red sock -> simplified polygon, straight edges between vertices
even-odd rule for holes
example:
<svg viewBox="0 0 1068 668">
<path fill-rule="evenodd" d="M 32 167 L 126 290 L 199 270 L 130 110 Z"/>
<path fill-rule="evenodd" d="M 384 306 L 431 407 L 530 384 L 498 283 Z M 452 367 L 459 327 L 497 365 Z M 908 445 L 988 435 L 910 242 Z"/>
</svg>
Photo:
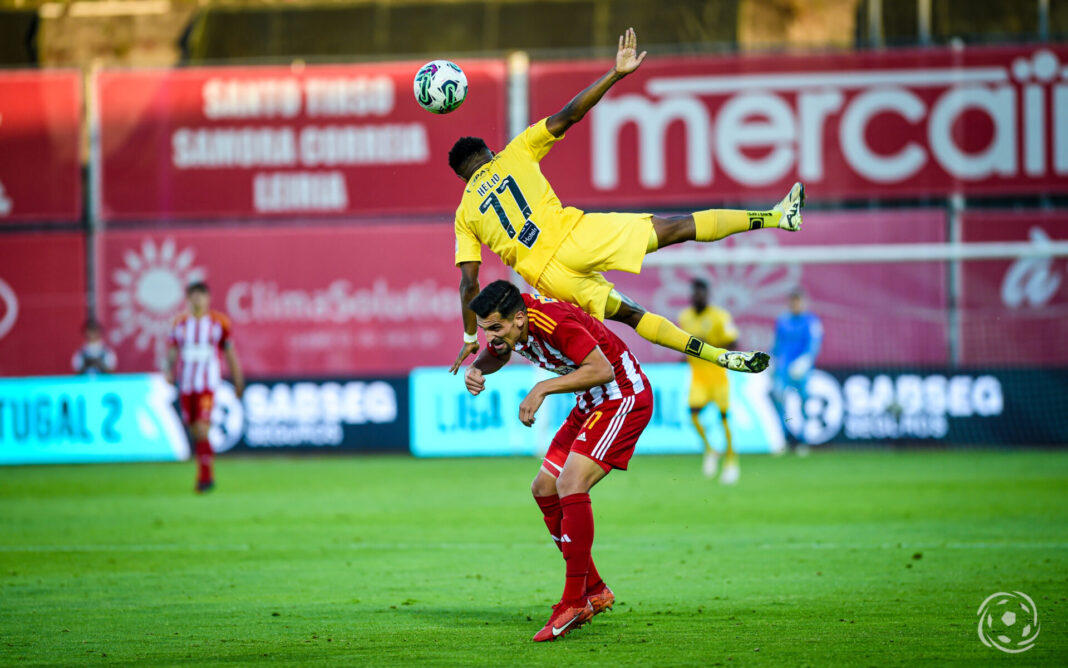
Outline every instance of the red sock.
<svg viewBox="0 0 1068 668">
<path fill-rule="evenodd" d="M 213 451 L 210 443 L 207 439 L 195 442 L 195 452 L 198 464 L 198 483 L 207 483 L 213 481 Z"/>
<path fill-rule="evenodd" d="M 542 497 L 533 497 L 543 513 L 543 519 L 556 546 L 563 552 L 563 544 L 560 539 L 560 529 L 562 518 L 562 513 L 559 496 L 554 495 Z M 595 594 L 600 592 L 605 585 L 596 568 L 591 555 L 587 579 L 586 594 Z"/>
<path fill-rule="evenodd" d="M 594 522 L 589 494 L 572 494 L 561 498 L 560 503 L 562 510 L 561 532 L 562 550 L 566 565 L 566 578 L 562 601 L 570 605 L 582 605 L 586 592 L 586 585 L 591 563 L 590 554 L 594 536 Z"/>
<path fill-rule="evenodd" d="M 543 520 L 555 544 L 559 549 L 564 550 L 560 541 L 560 529 L 562 518 L 562 513 L 560 503 L 559 495 L 552 495 L 541 497 L 535 496 L 534 498 L 542 512 L 543 516 Z"/>
</svg>

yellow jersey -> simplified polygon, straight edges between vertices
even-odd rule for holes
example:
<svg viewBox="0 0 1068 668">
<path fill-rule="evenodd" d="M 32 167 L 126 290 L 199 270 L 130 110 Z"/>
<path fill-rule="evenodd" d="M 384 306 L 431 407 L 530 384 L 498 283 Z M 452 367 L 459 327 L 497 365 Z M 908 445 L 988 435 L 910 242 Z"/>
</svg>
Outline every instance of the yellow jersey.
<svg viewBox="0 0 1068 668">
<path fill-rule="evenodd" d="M 454 263 L 481 262 L 481 246 L 486 245 L 508 265 L 512 267 L 532 286 L 536 285 L 547 264 L 583 214 L 582 210 L 563 206 L 540 169 L 539 163 L 559 138 L 548 132 L 544 118 L 516 137 L 498 154 L 472 176 L 466 187 L 455 217 L 456 250 Z"/>
<path fill-rule="evenodd" d="M 682 311 L 678 318 L 680 327 L 688 333 L 716 347 L 724 347 L 737 339 L 740 334 L 727 310 L 714 306 L 708 306 L 699 313 L 691 306 Z M 726 369 L 713 363 L 687 355 L 686 360 L 690 363 L 694 381 L 726 381 Z"/>
</svg>

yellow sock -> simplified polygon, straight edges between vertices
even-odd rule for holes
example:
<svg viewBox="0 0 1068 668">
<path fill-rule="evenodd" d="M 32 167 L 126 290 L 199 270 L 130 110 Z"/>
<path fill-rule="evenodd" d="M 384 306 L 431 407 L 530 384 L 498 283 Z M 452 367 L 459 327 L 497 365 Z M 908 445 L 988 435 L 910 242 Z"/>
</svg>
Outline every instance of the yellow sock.
<svg viewBox="0 0 1068 668">
<path fill-rule="evenodd" d="M 725 453 L 725 458 L 730 459 L 736 457 L 735 453 L 732 446 L 732 440 L 731 433 L 726 416 L 722 414 L 722 424 L 726 442 Z"/>
<path fill-rule="evenodd" d="M 768 211 L 752 211 L 711 209 L 693 213 L 696 230 L 696 240 L 703 242 L 715 241 L 736 233 L 757 229 L 778 227 L 779 221 L 783 215 L 782 211 L 775 209 Z"/>
<path fill-rule="evenodd" d="M 639 336 L 651 342 L 688 355 L 716 363 L 721 354 L 728 351 L 714 347 L 687 333 L 662 316 L 647 312 L 642 317 L 635 329 Z"/>
<path fill-rule="evenodd" d="M 622 304 L 622 296 L 614 289 L 610 291 L 610 292 L 607 298 L 604 313 L 605 319 L 610 318 L 618 312 Z"/>
<path fill-rule="evenodd" d="M 699 413 L 691 411 L 691 416 L 692 422 L 704 446 L 705 454 L 713 452 L 713 451 L 707 439 L 706 433 L 700 421 Z"/>
</svg>

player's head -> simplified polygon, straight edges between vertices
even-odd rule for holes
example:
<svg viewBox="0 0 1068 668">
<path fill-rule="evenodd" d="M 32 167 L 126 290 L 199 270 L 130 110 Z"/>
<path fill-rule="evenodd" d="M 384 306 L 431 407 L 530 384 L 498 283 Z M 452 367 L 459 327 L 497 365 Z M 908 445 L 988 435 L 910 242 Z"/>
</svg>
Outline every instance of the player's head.
<svg viewBox="0 0 1068 668">
<path fill-rule="evenodd" d="M 480 167 L 488 162 L 493 158 L 493 154 L 488 147 L 483 139 L 475 137 L 463 137 L 456 141 L 449 153 L 449 165 L 458 176 L 466 182 Z"/>
<path fill-rule="evenodd" d="M 526 306 L 517 287 L 505 280 L 497 280 L 486 286 L 467 306 L 475 313 L 479 327 L 484 330 L 488 345 L 498 354 L 510 352 L 516 343 L 525 337 L 527 322 Z"/>
<path fill-rule="evenodd" d="M 691 305 L 698 311 L 702 310 L 707 306 L 708 300 L 708 286 L 707 282 L 699 278 L 694 278 L 691 283 Z"/>
<path fill-rule="evenodd" d="M 791 312 L 795 314 L 800 314 L 804 310 L 805 302 L 805 294 L 803 290 L 799 288 L 795 288 L 789 295 L 789 307 Z"/>
<path fill-rule="evenodd" d="M 196 281 L 188 285 L 186 289 L 186 297 L 191 309 L 196 312 L 203 312 L 207 310 L 210 304 L 210 291 L 207 284 L 202 281 Z"/>
<path fill-rule="evenodd" d="M 83 333 L 84 339 L 88 342 L 95 342 L 101 340 L 102 336 L 102 330 L 100 325 L 96 320 L 90 319 L 83 324 Z"/>
</svg>

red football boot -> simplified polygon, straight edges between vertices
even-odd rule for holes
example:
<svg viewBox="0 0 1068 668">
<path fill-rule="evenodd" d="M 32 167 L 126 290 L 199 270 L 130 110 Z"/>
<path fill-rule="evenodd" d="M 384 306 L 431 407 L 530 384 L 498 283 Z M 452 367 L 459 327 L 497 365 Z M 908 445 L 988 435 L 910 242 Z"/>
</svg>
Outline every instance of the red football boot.
<svg viewBox="0 0 1068 668">
<path fill-rule="evenodd" d="M 603 589 L 599 593 L 588 595 L 586 600 L 590 603 L 595 615 L 609 610 L 613 607 L 615 599 L 614 594 L 608 586 L 604 585 Z"/>
<path fill-rule="evenodd" d="M 553 641 L 580 627 L 592 618 L 594 614 L 592 605 L 587 601 L 584 607 L 570 607 L 562 602 L 553 606 L 553 613 L 549 621 L 532 639 L 536 642 Z"/>
</svg>

